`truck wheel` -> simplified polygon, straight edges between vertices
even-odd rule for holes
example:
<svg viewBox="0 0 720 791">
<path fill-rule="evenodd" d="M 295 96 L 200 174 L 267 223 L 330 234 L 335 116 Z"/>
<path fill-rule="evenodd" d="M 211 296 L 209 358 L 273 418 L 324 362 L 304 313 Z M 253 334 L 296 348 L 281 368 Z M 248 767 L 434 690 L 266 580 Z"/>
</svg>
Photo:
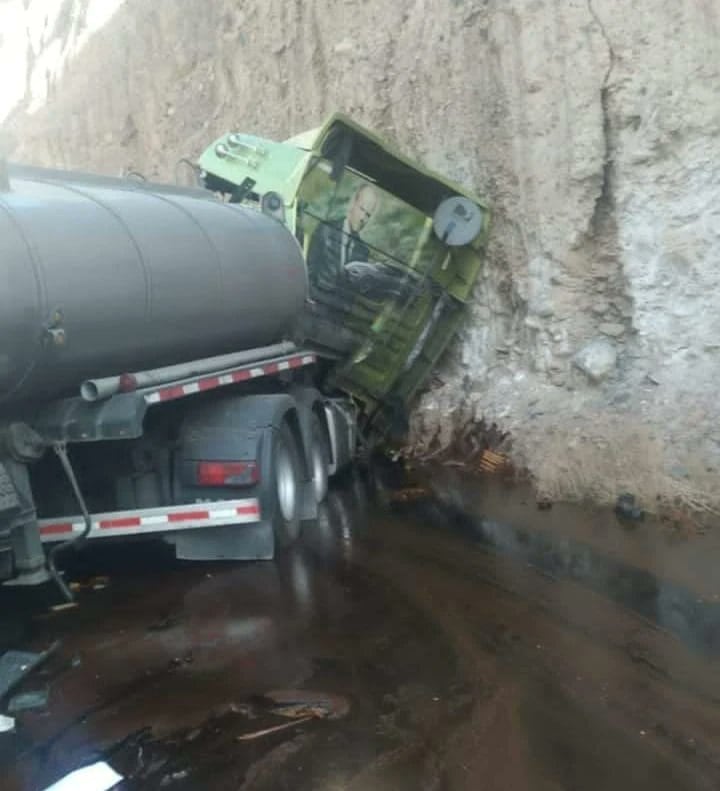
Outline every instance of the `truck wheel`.
<svg viewBox="0 0 720 791">
<path fill-rule="evenodd" d="M 324 501 L 327 495 L 328 489 L 328 476 L 329 456 L 326 439 L 317 415 L 313 413 L 311 421 L 311 467 L 313 490 L 316 502 L 320 503 Z"/>
<path fill-rule="evenodd" d="M 272 522 L 275 541 L 278 547 L 288 547 L 297 540 L 300 530 L 300 476 L 298 452 L 294 438 L 287 423 L 283 423 L 279 430 L 275 434 L 273 442 L 273 475 L 271 494 L 274 500 Z"/>
</svg>

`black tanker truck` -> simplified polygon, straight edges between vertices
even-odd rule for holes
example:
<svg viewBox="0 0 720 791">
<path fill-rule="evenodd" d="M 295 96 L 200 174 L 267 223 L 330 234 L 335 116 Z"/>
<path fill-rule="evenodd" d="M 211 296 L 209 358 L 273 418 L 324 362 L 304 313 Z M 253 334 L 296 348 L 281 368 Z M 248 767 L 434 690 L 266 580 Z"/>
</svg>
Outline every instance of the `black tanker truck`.
<svg viewBox="0 0 720 791">
<path fill-rule="evenodd" d="M 280 143 L 232 132 L 214 143 L 199 160 L 197 189 L 156 184 L 136 178 L 115 178 L 5 164 L 0 169 L 0 579 L 12 584 L 36 584 L 52 577 L 64 588 L 54 560 L 66 547 L 98 539 L 116 540 L 158 534 L 184 559 L 263 559 L 296 539 L 303 521 L 315 518 L 330 477 L 352 462 L 359 444 L 372 445 L 403 425 L 406 408 L 456 330 L 480 266 L 489 223 L 486 206 L 458 186 L 408 160 L 376 136 L 339 114 L 319 129 Z"/>
</svg>

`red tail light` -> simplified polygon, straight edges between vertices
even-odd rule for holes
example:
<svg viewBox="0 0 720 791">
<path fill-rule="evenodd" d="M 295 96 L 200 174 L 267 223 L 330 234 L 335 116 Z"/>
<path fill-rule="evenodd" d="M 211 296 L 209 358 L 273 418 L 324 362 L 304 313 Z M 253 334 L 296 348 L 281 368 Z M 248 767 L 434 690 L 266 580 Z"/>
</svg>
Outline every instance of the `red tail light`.
<svg viewBox="0 0 720 791">
<path fill-rule="evenodd" d="M 216 461 L 203 461 L 198 463 L 196 475 L 197 485 L 211 487 L 235 487 L 253 485 L 259 480 L 259 472 L 255 461 L 234 462 Z"/>
</svg>

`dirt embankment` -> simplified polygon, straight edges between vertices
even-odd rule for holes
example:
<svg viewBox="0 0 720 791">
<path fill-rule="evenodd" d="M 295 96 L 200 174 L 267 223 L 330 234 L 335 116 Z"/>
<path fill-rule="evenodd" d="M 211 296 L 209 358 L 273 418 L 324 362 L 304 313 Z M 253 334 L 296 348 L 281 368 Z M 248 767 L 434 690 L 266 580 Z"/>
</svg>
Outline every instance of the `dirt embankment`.
<svg viewBox="0 0 720 791">
<path fill-rule="evenodd" d="M 629 488 L 648 503 L 659 494 L 703 507 L 712 500 L 720 457 L 720 412 L 714 386 L 720 355 L 720 323 L 714 302 L 718 287 L 720 156 L 720 7 L 711 0 L 640 0 L 630 8 L 620 0 L 457 0 L 439 4 L 410 0 L 389 4 L 380 0 L 232 2 L 118 0 L 115 15 L 103 17 L 95 0 L 53 0 L 43 16 L 39 0 L 5 3 L 25 15 L 19 29 L 5 34 L 2 50 L 25 93 L 4 126 L 16 159 L 116 173 L 128 168 L 173 180 L 179 158 L 196 154 L 219 133 L 234 128 L 280 138 L 317 124 L 327 112 L 341 108 L 396 141 L 401 147 L 490 199 L 496 213 L 487 266 L 460 339 L 414 417 L 413 443 L 425 452 L 447 445 L 457 431 L 482 418 L 512 434 L 516 459 L 530 468 L 542 489 L 556 496 L 587 494 L 604 501 Z"/>
</svg>

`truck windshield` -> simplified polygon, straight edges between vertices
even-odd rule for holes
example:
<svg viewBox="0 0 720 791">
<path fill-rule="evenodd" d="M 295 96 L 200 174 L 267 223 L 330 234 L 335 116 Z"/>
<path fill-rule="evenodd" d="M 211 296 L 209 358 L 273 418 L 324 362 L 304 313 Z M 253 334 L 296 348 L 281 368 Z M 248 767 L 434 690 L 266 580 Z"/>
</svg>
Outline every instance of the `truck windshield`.
<svg viewBox="0 0 720 791">
<path fill-rule="evenodd" d="M 347 169 L 338 181 L 332 181 L 329 176 L 330 164 L 322 160 L 309 174 L 300 190 L 301 214 L 298 224 L 302 229 L 311 285 L 315 297 L 323 298 L 321 292 L 331 292 L 375 303 L 391 300 L 404 302 L 416 295 L 435 265 L 441 262 L 443 251 L 442 245 L 432 232 L 430 218 L 359 174 Z"/>
</svg>

